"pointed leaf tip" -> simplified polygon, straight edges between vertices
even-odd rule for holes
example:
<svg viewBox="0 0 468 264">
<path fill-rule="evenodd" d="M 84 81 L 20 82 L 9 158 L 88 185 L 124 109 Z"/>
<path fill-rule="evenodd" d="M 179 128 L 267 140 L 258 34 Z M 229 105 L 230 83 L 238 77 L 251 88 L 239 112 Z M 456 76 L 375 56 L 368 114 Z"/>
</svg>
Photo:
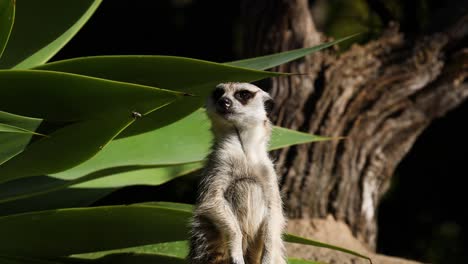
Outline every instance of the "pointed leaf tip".
<svg viewBox="0 0 468 264">
<path fill-rule="evenodd" d="M 280 65 L 300 58 L 313 53 L 324 49 L 332 46 L 361 34 L 362 33 L 358 33 L 345 37 L 341 38 L 337 40 L 311 47 L 292 50 L 274 54 L 252 58 L 230 62 L 224 63 L 226 64 L 234 66 L 247 68 L 261 70 L 269 69 Z"/>
</svg>

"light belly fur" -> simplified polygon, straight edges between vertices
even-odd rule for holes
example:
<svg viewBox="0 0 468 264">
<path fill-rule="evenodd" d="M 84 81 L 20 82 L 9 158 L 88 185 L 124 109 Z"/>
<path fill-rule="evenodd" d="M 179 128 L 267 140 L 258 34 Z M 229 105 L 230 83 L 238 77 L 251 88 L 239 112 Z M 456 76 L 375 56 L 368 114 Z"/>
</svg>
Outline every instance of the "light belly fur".
<svg viewBox="0 0 468 264">
<path fill-rule="evenodd" d="M 248 241 L 254 240 L 265 218 L 268 214 L 266 200 L 264 196 L 264 193 L 260 184 L 251 179 L 247 178 L 248 179 L 239 180 L 230 186 L 229 191 L 226 198 L 233 208 L 243 234 Z"/>
</svg>

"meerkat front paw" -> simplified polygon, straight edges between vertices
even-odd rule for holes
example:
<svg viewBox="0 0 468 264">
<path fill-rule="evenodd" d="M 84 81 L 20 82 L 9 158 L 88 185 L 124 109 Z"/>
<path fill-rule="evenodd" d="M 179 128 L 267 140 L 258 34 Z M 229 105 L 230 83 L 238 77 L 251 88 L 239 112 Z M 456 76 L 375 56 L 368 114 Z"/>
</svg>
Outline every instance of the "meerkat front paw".
<svg viewBox="0 0 468 264">
<path fill-rule="evenodd" d="M 242 256 L 240 257 L 231 257 L 231 264 L 245 264 L 243 257 Z"/>
<path fill-rule="evenodd" d="M 232 250 L 231 253 L 231 264 L 245 264 L 245 262 L 243 257 L 243 253 L 242 249 L 238 249 L 236 250 Z"/>
</svg>

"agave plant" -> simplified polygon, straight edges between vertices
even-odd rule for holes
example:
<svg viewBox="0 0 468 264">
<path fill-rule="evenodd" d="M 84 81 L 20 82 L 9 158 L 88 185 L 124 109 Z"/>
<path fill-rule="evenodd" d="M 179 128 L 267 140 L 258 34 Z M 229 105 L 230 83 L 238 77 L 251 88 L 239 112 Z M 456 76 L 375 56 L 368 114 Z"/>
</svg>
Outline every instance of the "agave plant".
<svg viewBox="0 0 468 264">
<path fill-rule="evenodd" d="M 191 205 L 159 202 L 116 206 L 88 207 L 94 202 L 121 187 L 133 185 L 158 185 L 200 169 L 210 146 L 211 138 L 208 122 L 202 107 L 204 99 L 217 83 L 231 81 L 249 82 L 288 74 L 265 70 L 333 45 L 344 39 L 314 47 L 233 62 L 219 63 L 180 57 L 160 56 L 101 56 L 72 59 L 47 63 L 78 31 L 96 10 L 102 0 L 61 1 L 57 0 L 29 1 L 0 0 L 0 259 L 2 263 L 157 263 L 183 263 L 186 253 L 187 221 L 191 214 Z M 297 144 L 325 140 L 329 138 L 274 127 L 271 149 Z M 363 255 L 341 248 L 287 234 L 286 241 L 336 249 L 368 259 Z M 51 34 L 34 34 L 44 28 L 50 30 Z M 315 263 L 303 260 L 290 260 L 290 263 Z M 56 14 L 54 10 L 61 10 L 62 14 Z"/>
</svg>

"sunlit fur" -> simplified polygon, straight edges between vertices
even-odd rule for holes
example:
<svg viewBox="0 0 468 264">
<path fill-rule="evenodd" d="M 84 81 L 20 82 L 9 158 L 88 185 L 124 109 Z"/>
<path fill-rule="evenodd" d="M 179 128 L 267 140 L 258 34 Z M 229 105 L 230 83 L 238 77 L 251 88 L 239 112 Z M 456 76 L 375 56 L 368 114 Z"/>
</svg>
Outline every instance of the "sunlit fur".
<svg viewBox="0 0 468 264">
<path fill-rule="evenodd" d="M 285 264 L 283 241 L 281 237 L 285 222 L 276 173 L 267 152 L 267 148 L 270 137 L 271 127 L 264 106 L 265 101 L 269 100 L 270 96 L 259 88 L 253 85 L 245 83 L 225 83 L 217 86 L 225 91 L 223 96 L 232 100 L 231 113 L 225 114 L 219 113 L 213 98 L 209 97 L 207 103 L 207 111 L 212 123 L 212 130 L 215 136 L 213 149 L 207 160 L 202 180 L 199 187 L 199 194 L 193 219 L 191 223 L 191 234 L 189 263 L 196 264 L 218 263 L 227 264 L 254 264 L 258 263 L 267 264 Z M 241 90 L 248 90 L 256 94 L 244 105 L 235 98 L 234 94 Z"/>
</svg>

